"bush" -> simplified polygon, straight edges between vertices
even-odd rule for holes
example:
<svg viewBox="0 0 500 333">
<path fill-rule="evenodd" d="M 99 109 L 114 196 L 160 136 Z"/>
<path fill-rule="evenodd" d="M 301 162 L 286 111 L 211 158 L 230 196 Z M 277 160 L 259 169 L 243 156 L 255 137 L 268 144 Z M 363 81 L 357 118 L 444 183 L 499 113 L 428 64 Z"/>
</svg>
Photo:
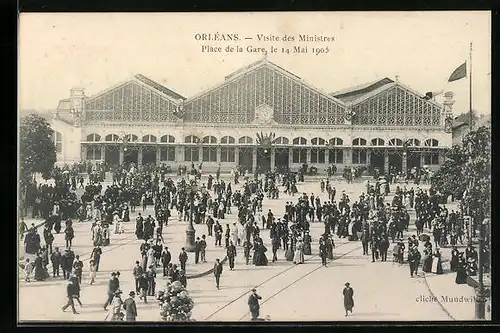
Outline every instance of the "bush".
<svg viewBox="0 0 500 333">
<path fill-rule="evenodd" d="M 181 284 L 179 280 L 167 285 L 164 291 L 160 291 L 158 295 L 158 299 L 160 302 L 161 313 L 162 318 L 166 321 L 178 322 L 193 321 L 190 317 L 194 304 L 186 289 Z"/>
</svg>

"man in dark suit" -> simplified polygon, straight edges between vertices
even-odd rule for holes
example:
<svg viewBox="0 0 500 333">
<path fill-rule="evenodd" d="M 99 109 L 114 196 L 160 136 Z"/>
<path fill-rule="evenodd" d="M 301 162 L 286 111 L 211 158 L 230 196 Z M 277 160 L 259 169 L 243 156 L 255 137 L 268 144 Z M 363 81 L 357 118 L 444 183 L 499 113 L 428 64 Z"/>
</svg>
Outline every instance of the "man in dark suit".
<svg viewBox="0 0 500 333">
<path fill-rule="evenodd" d="M 165 248 L 163 252 L 162 251 L 161 259 L 163 267 L 163 276 L 167 276 L 167 268 L 169 264 L 171 261 L 171 255 L 169 251 L 167 246 L 165 246 Z"/>
<path fill-rule="evenodd" d="M 259 302 L 259 300 L 263 298 L 256 293 L 256 288 L 252 289 L 252 293 L 249 297 L 248 302 L 249 308 L 252 315 L 252 321 L 258 320 L 260 307 Z"/>
<path fill-rule="evenodd" d="M 216 285 L 217 289 L 220 289 L 220 277 L 222 273 L 223 269 L 223 266 L 219 259 L 216 259 L 216 261 L 214 265 L 214 274 L 216 282 Z"/>
<path fill-rule="evenodd" d="M 75 308 L 73 299 L 78 296 L 79 293 L 78 286 L 76 285 L 74 280 L 70 280 L 70 281 L 67 286 L 67 300 L 68 298 L 67 304 L 62 307 L 63 312 L 65 311 L 67 307 L 71 306 L 74 315 L 75 314 L 79 314 L 77 313 Z"/>
<path fill-rule="evenodd" d="M 103 307 L 105 311 L 107 310 L 107 306 L 111 304 L 113 300 L 115 291 L 119 289 L 119 281 L 117 277 L 117 273 L 113 272 L 112 271 L 111 278 L 108 284 L 108 297 Z"/>
<path fill-rule="evenodd" d="M 140 261 L 136 261 L 136 265 L 133 269 L 133 275 L 135 279 L 136 287 L 136 292 L 138 293 L 140 290 L 139 282 L 139 278 L 141 277 L 144 272 L 144 271 L 139 262 Z"/>
<path fill-rule="evenodd" d="M 179 257 L 180 266 L 183 271 L 186 271 L 186 263 L 188 259 L 188 256 L 186 252 L 184 247 L 183 247 L 180 252 Z"/>
<path fill-rule="evenodd" d="M 200 237 L 197 237 L 195 243 L 195 264 L 198 264 L 199 260 L 200 252 L 201 250 Z"/>
<path fill-rule="evenodd" d="M 227 248 L 227 255 L 229 263 L 230 269 L 230 270 L 234 270 L 234 265 L 236 253 L 236 248 L 232 240 L 230 243 L 228 247 Z"/>
<path fill-rule="evenodd" d="M 137 310 L 136 305 L 134 298 L 135 297 L 135 293 L 136 292 L 132 291 L 129 294 L 129 298 L 124 301 L 123 306 L 123 307 L 125 311 L 125 321 L 134 322 L 136 321 L 137 314 Z"/>
<path fill-rule="evenodd" d="M 61 255 L 61 254 L 58 247 L 57 248 L 56 246 L 54 251 L 51 255 L 51 259 L 53 271 L 53 277 L 58 276 L 60 276 Z"/>
</svg>

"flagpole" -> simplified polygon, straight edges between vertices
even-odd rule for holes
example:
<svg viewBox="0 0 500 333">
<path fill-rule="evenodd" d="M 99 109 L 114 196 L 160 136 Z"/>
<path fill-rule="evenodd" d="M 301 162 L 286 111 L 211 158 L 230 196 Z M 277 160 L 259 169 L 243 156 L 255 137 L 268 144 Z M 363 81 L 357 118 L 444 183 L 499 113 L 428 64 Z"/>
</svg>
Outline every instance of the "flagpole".
<svg viewBox="0 0 500 333">
<path fill-rule="evenodd" d="M 469 106 L 470 112 L 469 110 L 470 116 L 470 127 L 469 125 L 470 133 L 473 129 L 473 123 L 472 104 L 472 41 L 470 44 L 470 52 L 469 71 Z"/>
</svg>

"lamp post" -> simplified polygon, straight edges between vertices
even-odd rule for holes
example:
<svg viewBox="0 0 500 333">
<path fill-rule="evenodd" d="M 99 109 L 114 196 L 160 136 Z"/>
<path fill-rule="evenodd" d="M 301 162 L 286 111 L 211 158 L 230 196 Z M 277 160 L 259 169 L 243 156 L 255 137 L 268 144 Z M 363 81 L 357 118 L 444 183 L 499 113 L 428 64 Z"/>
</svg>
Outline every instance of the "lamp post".
<svg viewBox="0 0 500 333">
<path fill-rule="evenodd" d="M 190 202 L 190 210 L 189 223 L 186 229 L 186 242 L 184 247 L 187 252 L 195 252 L 196 248 L 195 239 L 195 233 L 196 231 L 193 225 L 193 218 L 194 202 L 194 198 L 197 188 L 197 187 L 196 183 L 191 182 L 189 186 L 190 186 L 189 198 Z"/>
<path fill-rule="evenodd" d="M 489 218 L 484 219 L 480 226 L 479 245 L 479 253 L 478 281 L 478 285 L 475 290 L 476 294 L 475 301 L 475 319 L 485 319 L 485 306 L 486 300 L 488 296 L 484 287 L 484 279 L 483 275 L 484 271 L 483 265 L 484 267 L 485 258 L 484 254 L 485 244 L 485 227 L 489 222 Z"/>
</svg>

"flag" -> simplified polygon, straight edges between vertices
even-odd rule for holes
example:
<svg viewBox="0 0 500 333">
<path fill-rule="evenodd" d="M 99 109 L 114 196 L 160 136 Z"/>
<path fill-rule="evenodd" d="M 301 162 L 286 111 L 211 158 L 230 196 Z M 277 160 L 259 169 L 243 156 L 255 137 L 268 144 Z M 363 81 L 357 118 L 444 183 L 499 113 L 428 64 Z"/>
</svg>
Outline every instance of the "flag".
<svg viewBox="0 0 500 333">
<path fill-rule="evenodd" d="M 436 92 L 427 92 L 422 98 L 426 100 L 429 100 L 443 93 L 445 91 L 443 90 Z"/>
<path fill-rule="evenodd" d="M 458 80 L 463 78 L 466 77 L 466 62 L 465 62 L 456 68 L 450 76 L 448 82 L 450 82 Z"/>
</svg>

